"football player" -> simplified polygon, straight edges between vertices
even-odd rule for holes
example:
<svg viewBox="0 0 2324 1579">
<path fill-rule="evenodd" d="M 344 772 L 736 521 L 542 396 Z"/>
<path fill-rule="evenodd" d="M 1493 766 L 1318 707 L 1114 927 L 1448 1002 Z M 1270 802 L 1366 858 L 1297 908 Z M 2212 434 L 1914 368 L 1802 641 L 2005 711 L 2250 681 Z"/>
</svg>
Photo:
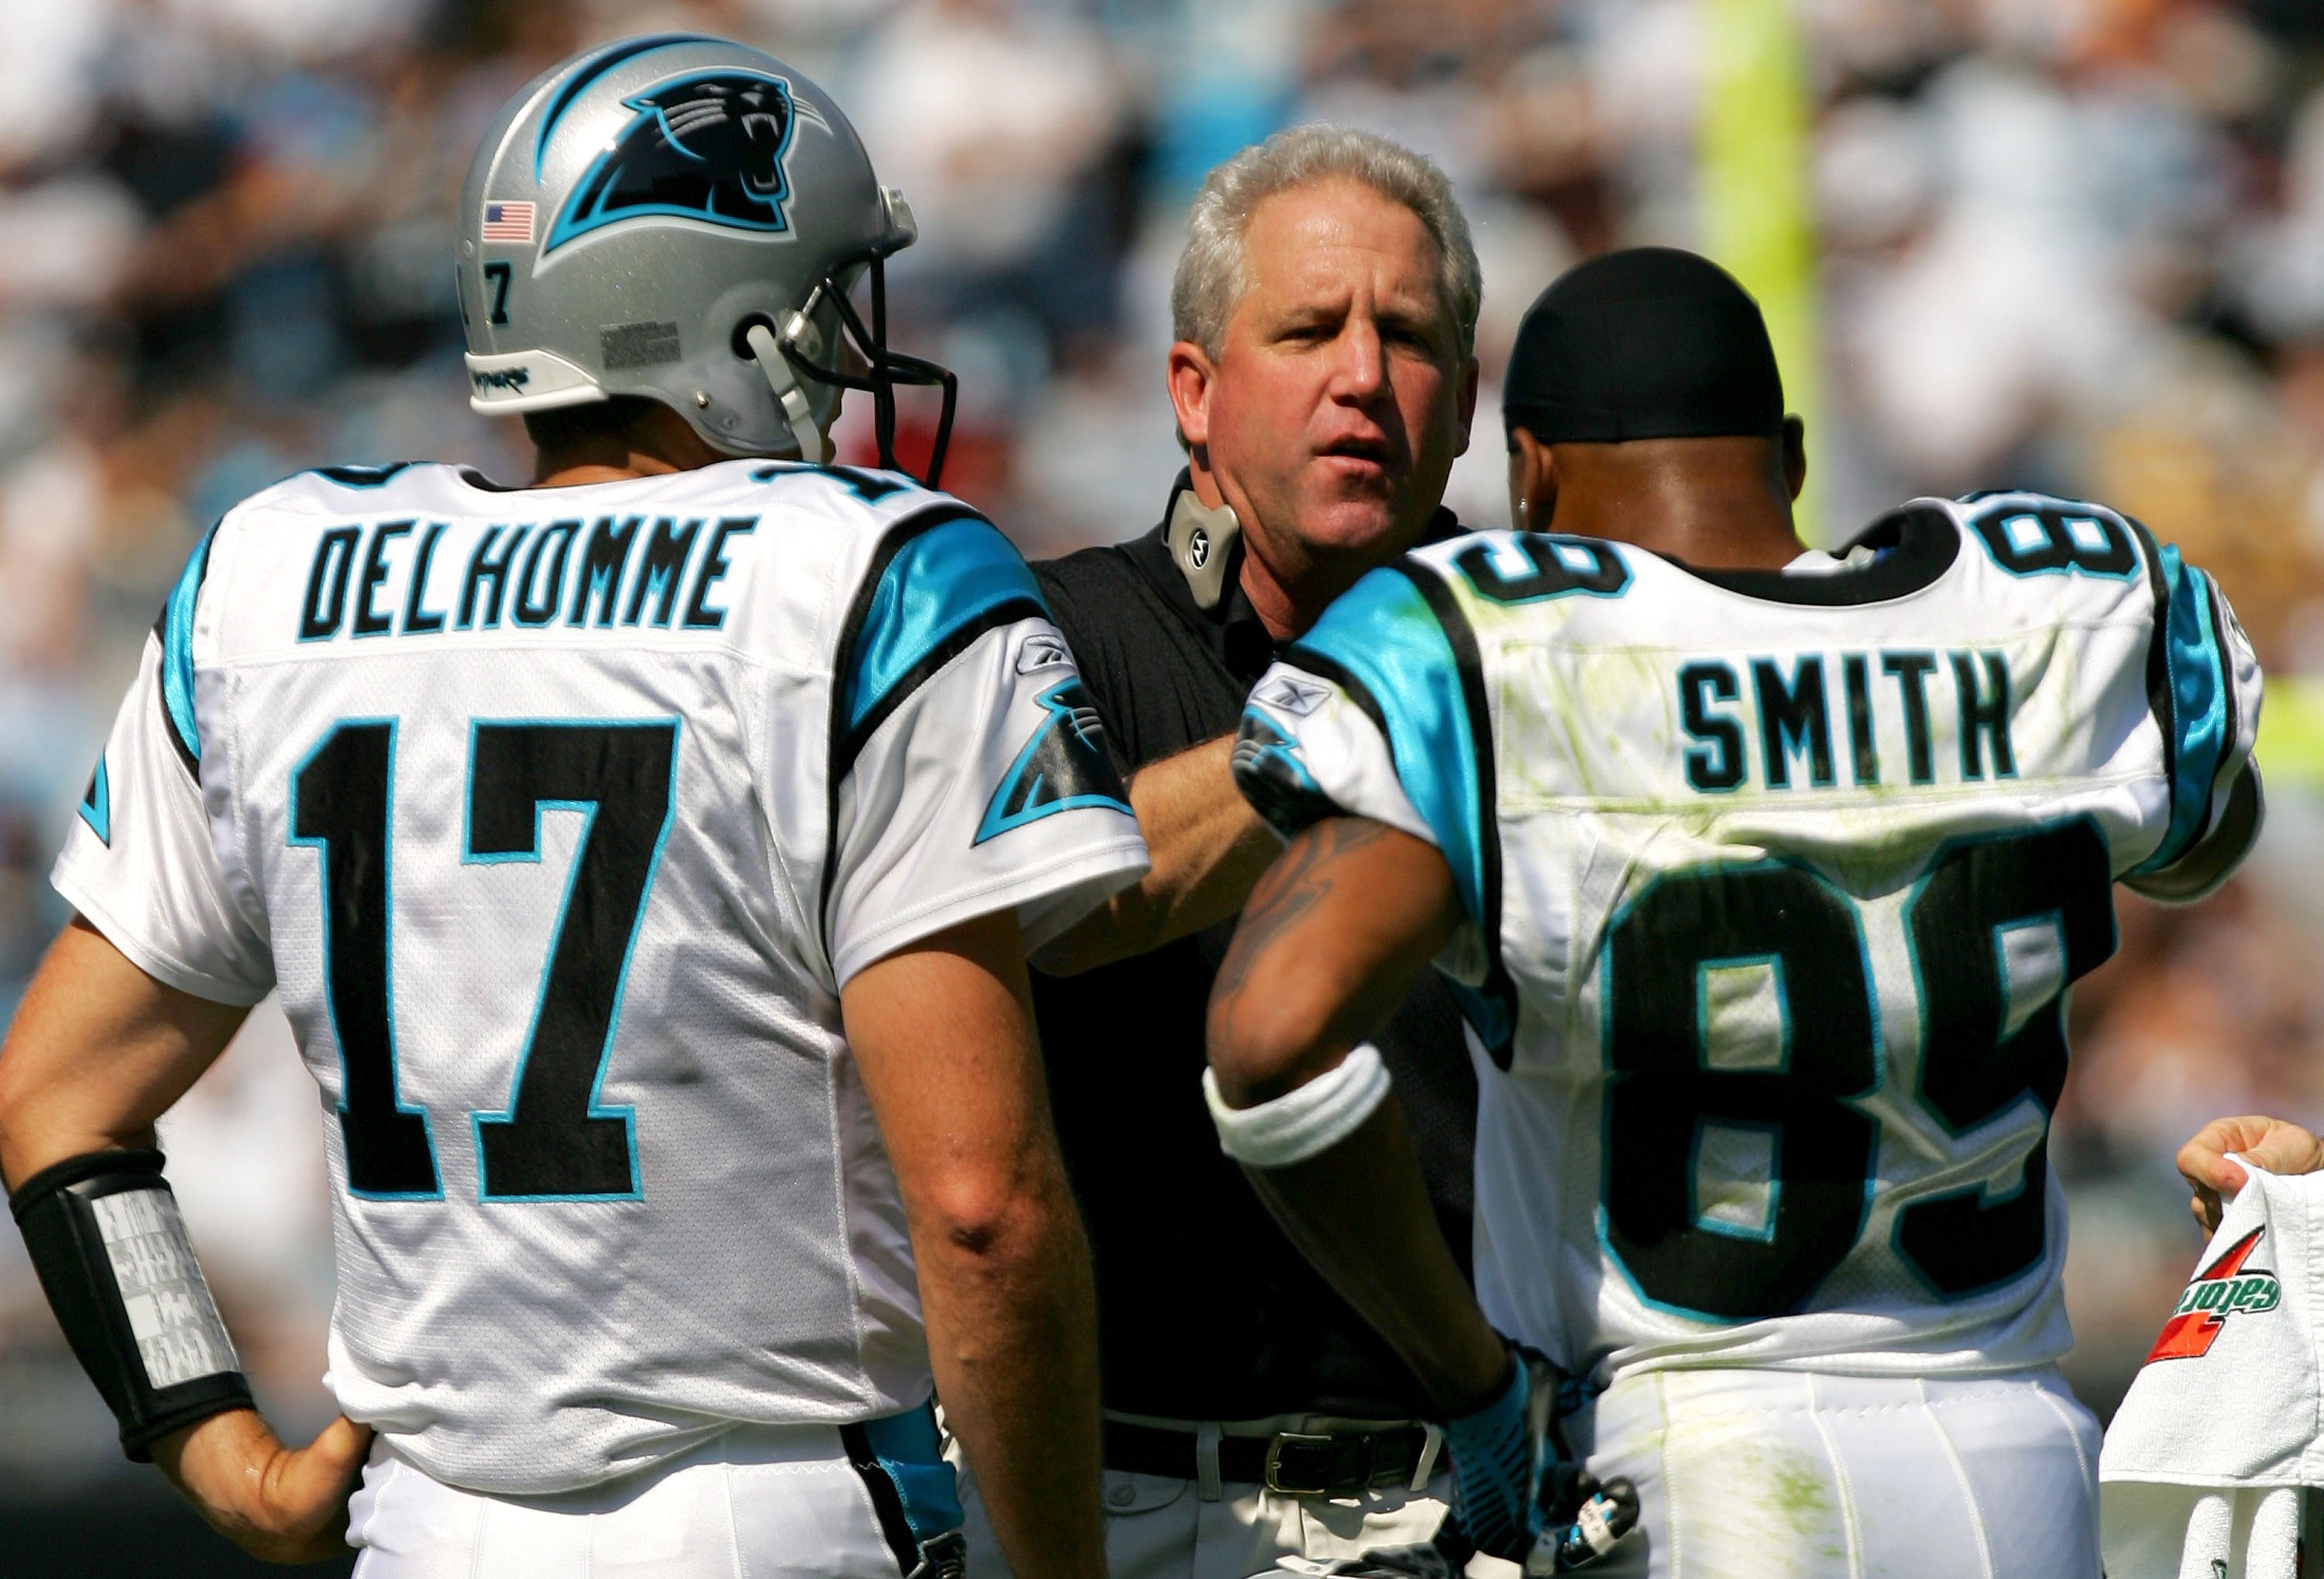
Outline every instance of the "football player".
<svg viewBox="0 0 2324 1579">
<path fill-rule="evenodd" d="M 1357 584 L 1254 690 L 1237 751 L 1240 783 L 1290 844 L 1252 899 L 1212 1000 L 1210 1093 L 1222 1135 L 1305 1250 L 1409 1360 L 1448 1416 L 1457 1503 L 1434 1559 L 1533 1550 L 1551 1371 L 1516 1356 L 1536 1349 L 1568 1364 L 1588 1405 L 1565 1424 L 1592 1475 L 1635 1482 L 1641 1533 L 1616 1542 L 1587 1518 L 1537 1562 L 1657 1575 L 2096 1576 L 2095 1424 L 2054 1369 L 2070 1342 L 2061 1290 L 2066 1216 L 2044 1142 L 2067 1067 L 2066 991 L 2114 950 L 2113 883 L 2172 900 L 2207 893 L 2248 849 L 2259 823 L 2257 665 L 2215 584 L 2133 521 L 2100 505 L 2016 493 L 1912 502 L 1871 525 L 1842 556 L 1802 553 L 1791 520 L 1805 463 L 1757 308 L 1730 278 L 1691 254 L 1643 249 L 1581 265 L 1536 303 L 1517 338 L 1507 412 L 1520 531 L 1428 547 Z M 1475 1298 L 1462 1284 L 1427 1210 L 1394 1094 L 1365 1037 L 1431 959 L 1462 986 L 1480 1070 Z"/>
<path fill-rule="evenodd" d="M 1147 866 L 1068 652 L 1021 560 L 989 522 L 900 473 L 824 464 L 843 388 L 871 395 L 888 467 L 896 383 L 951 376 L 886 348 L 881 260 L 915 238 L 910 215 L 826 95 L 775 58 L 709 38 L 658 35 L 585 53 L 526 87 L 487 134 L 461 195 L 457 267 L 476 410 L 522 414 L 541 453 L 532 485 L 511 489 L 451 465 L 323 469 L 270 487 L 226 512 L 171 591 L 54 875 L 78 914 L 45 962 L 0 1057 L 0 1168 L 58 1319 L 119 1418 L 125 1448 L 159 1463 L 210 1520 L 263 1556 L 300 1558 L 356 1544 L 363 1574 L 957 1574 L 960 1508 L 929 1404 L 938 1386 L 1011 1561 L 1023 1574 L 1102 1572 L 1093 1340 L 1087 1254 L 1048 1126 L 1022 958 Z M 284 1450 L 256 1413 L 175 1209 L 151 1126 L 274 989 L 321 1092 L 339 1271 L 328 1379 L 345 1415 L 304 1450 Z"/>
</svg>

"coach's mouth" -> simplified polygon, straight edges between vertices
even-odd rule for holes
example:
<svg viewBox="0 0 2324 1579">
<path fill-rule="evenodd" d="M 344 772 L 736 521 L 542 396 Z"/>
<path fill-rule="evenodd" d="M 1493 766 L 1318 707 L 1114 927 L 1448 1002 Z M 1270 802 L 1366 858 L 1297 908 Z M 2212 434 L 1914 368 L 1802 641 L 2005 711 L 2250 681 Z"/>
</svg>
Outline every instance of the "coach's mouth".
<svg viewBox="0 0 2324 1579">
<path fill-rule="evenodd" d="M 1320 448 L 1316 457 L 1333 473 L 1351 480 L 1386 481 L 1397 466 L 1394 448 L 1384 437 L 1351 435 L 1334 440 Z"/>
</svg>

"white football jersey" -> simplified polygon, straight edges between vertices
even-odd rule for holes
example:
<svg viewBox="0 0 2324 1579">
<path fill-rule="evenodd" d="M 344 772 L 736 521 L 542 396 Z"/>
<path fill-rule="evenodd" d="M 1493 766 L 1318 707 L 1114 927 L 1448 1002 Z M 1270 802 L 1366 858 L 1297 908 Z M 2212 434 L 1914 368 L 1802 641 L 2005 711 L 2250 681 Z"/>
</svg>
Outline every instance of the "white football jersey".
<svg viewBox="0 0 2324 1579">
<path fill-rule="evenodd" d="M 328 1379 L 344 1408 L 438 1480 L 480 1491 L 532 1494 L 588 1484 L 669 1458 L 738 1422 L 846 1424 L 919 1405 L 932 1387 L 906 1225 L 894 1179 L 843 1034 L 838 991 L 862 967 L 945 927 L 1010 909 L 1035 947 L 1145 870 L 1147 855 L 1066 649 L 1014 548 L 970 508 L 885 473 L 740 461 L 681 474 L 567 488 L 502 491 L 456 467 L 345 468 L 293 477 L 230 511 L 187 568 L 149 644 L 53 880 L 64 897 L 147 973 L 203 998 L 248 1003 L 276 988 L 323 1098 L 339 1278 Z"/>
<path fill-rule="evenodd" d="M 2135 524 L 2098 506 L 2007 494 L 1912 503 L 1880 522 L 1846 561 L 1812 555 L 1786 573 L 1696 573 L 1640 549 L 1575 538 L 1492 532 L 1432 547 L 1359 583 L 1254 690 L 1238 747 L 1238 774 L 1251 799 L 1283 830 L 1343 811 L 1394 825 L 1441 848 L 1469 920 L 1439 964 L 1463 987 L 1480 1072 L 1475 1266 L 1481 1302 L 1499 1326 L 1606 1380 L 1636 1368 L 1768 1365 L 1892 1374 L 2005 1370 L 2050 1362 L 2070 1344 L 2061 1293 L 2065 1210 L 2045 1155 L 2048 1122 L 2065 1078 L 2067 987 L 2114 951 L 2113 881 L 2188 897 L 2221 879 L 2256 831 L 2259 786 L 2248 762 L 2261 682 L 2249 646 L 2209 579 Z"/>
</svg>

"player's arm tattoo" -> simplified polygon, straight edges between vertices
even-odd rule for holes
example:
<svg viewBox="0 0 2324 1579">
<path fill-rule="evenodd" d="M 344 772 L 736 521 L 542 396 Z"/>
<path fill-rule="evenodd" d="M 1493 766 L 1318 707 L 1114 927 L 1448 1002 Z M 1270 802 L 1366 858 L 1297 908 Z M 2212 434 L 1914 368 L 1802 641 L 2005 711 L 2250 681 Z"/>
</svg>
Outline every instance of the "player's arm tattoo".
<svg viewBox="0 0 2324 1579">
<path fill-rule="evenodd" d="M 1231 1015 L 1236 1000 L 1248 985 L 1254 964 L 1277 939 L 1295 928 L 1333 888 L 1333 863 L 1388 834 L 1388 826 L 1361 817 L 1325 818 L 1297 834 L 1254 888 L 1213 988 L 1213 1016 Z"/>
</svg>

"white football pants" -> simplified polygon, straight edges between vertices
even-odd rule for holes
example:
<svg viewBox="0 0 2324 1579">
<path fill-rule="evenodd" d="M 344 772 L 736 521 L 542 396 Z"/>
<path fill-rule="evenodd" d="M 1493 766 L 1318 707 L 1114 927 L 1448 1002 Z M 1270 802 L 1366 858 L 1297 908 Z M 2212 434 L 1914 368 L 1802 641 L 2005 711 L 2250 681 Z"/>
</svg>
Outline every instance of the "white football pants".
<svg viewBox="0 0 2324 1579">
<path fill-rule="evenodd" d="M 349 1544 L 361 1548 L 356 1579 L 899 1579 L 904 1569 L 883 1530 L 867 1481 L 851 1463 L 834 1427 L 739 1431 L 658 1469 L 583 1491 L 528 1499 L 490 1495 L 444 1485 L 376 1443 L 350 1510 Z"/>
<path fill-rule="evenodd" d="M 1738 1370 L 1655 1372 L 1623 1378 L 1566 1426 L 1569 1443 L 1600 1479 L 1623 1474 L 1637 1483 L 1642 1501 L 1641 1527 L 1591 1579 L 2099 1579 L 2096 1481 L 2099 1428 L 2053 1368 L 1990 1378 L 1921 1380 Z"/>
<path fill-rule="evenodd" d="M 1421 1543 L 1434 1537 L 1448 1508 L 1450 1474 L 1438 1473 L 1422 1493 L 1394 1486 L 1377 1487 L 1355 1498 L 1294 1497 L 1248 1483 L 1224 1482 L 1216 1501 L 1204 1500 L 1194 1481 L 1109 1470 L 1103 1475 L 1106 1547 L 1110 1579 L 1239 1579 L 1281 1571 L 1315 1573 L 1337 1559 L 1356 1556 L 1369 1547 Z M 960 1473 L 968 1579 L 1010 1579 L 980 1494 L 953 1441 L 947 1452 Z"/>
</svg>

